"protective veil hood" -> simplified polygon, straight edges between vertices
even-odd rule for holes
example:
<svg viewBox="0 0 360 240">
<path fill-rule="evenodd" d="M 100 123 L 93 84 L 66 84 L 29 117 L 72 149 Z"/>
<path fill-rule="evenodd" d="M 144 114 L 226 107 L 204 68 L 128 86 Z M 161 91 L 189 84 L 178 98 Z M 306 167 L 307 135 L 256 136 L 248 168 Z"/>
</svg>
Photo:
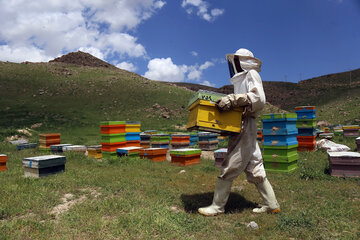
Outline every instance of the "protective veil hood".
<svg viewBox="0 0 360 240">
<path fill-rule="evenodd" d="M 242 48 L 238 50 L 237 50 L 235 54 L 226 54 L 226 59 L 228 63 L 230 74 L 231 77 L 243 71 L 247 72 L 253 69 L 259 72 L 261 71 L 261 67 L 262 63 L 259 59 L 255 58 L 252 52 L 246 49 Z"/>
</svg>

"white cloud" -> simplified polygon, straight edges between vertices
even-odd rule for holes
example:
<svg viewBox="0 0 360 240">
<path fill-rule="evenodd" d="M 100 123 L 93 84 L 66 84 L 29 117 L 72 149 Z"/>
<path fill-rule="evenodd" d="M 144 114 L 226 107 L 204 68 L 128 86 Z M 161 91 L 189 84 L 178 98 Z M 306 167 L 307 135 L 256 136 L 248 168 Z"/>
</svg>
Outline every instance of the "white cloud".
<svg viewBox="0 0 360 240">
<path fill-rule="evenodd" d="M 0 45 L 2 53 L 18 53 L 21 49 L 30 54 L 12 56 L 13 61 L 22 61 L 38 59 L 38 60 L 45 61 L 67 52 L 82 49 L 103 59 L 111 57 L 114 55 L 134 57 L 142 57 L 146 56 L 146 51 L 144 46 L 138 42 L 137 38 L 129 34 L 127 31 L 135 29 L 138 25 L 150 17 L 165 5 L 165 1 L 153 0 L 109 0 L 105 1 L 91 0 L 38 0 L 34 1 L 20 0 L 15 1 L 0 1 L 0 20 L 1 24 L 0 33 Z M 1 53 L 0 60 L 8 59 L 10 56 Z"/>
<path fill-rule="evenodd" d="M 34 47 L 21 47 L 13 49 L 6 45 L 0 45 L 0 57 L 2 61 L 18 62 L 22 62 L 25 61 L 38 62 L 48 61 L 53 58 L 45 54 L 45 52 Z"/>
<path fill-rule="evenodd" d="M 207 21 L 214 21 L 216 17 L 220 16 L 220 15 L 224 14 L 224 9 L 215 8 L 210 10 L 209 9 L 209 4 L 207 1 L 199 0 L 183 0 L 181 5 L 186 11 L 189 15 L 193 13 L 195 8 L 196 10 L 197 8 L 197 15 Z"/>
<path fill-rule="evenodd" d="M 211 87 L 215 87 L 215 84 L 213 84 L 208 81 L 204 81 L 200 84 Z"/>
<path fill-rule="evenodd" d="M 117 66 L 118 68 L 133 72 L 135 72 L 137 68 L 136 69 L 135 65 L 129 62 L 124 62 L 126 61 L 122 62 L 118 64 L 116 64 L 116 68 Z"/>
<path fill-rule="evenodd" d="M 104 60 L 104 55 L 98 48 L 92 47 L 81 47 L 77 50 L 81 50 L 80 51 L 88 53 L 100 59 Z"/>
<path fill-rule="evenodd" d="M 198 53 L 195 51 L 191 51 L 191 55 L 194 56 L 198 56 Z"/>
<path fill-rule="evenodd" d="M 154 80 L 162 81 L 177 82 L 187 81 L 191 80 L 200 81 L 202 76 L 203 71 L 210 67 L 215 64 L 209 61 L 208 61 L 201 65 L 189 65 L 191 66 L 183 65 L 177 65 L 173 63 L 171 58 L 170 57 L 166 58 L 156 58 L 149 61 L 148 66 L 148 71 L 144 73 L 144 77 Z"/>
<path fill-rule="evenodd" d="M 184 75 L 188 68 L 184 65 L 178 66 L 173 63 L 171 58 L 169 57 L 167 58 L 156 58 L 149 61 L 148 66 L 148 70 L 144 75 L 144 77 L 154 80 L 163 81 L 176 82 L 183 81 L 184 79 Z"/>
</svg>

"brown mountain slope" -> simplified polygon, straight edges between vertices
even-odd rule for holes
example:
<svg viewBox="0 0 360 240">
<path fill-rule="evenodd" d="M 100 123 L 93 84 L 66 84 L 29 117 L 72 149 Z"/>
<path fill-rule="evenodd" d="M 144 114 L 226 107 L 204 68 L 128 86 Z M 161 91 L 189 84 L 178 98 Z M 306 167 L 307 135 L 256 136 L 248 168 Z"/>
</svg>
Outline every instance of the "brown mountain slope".
<svg viewBox="0 0 360 240">
<path fill-rule="evenodd" d="M 95 57 L 88 53 L 87 53 L 79 51 L 77 52 L 72 52 L 62 56 L 49 61 L 51 63 L 58 62 L 62 63 L 66 63 L 84 66 L 97 67 L 114 68 L 116 67 L 100 59 Z"/>
</svg>

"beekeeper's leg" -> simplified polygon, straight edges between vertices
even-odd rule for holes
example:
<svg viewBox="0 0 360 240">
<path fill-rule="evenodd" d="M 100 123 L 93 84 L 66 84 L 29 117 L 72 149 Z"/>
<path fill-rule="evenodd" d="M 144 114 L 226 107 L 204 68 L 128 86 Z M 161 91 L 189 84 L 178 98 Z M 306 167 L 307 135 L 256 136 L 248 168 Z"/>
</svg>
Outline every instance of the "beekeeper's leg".
<svg viewBox="0 0 360 240">
<path fill-rule="evenodd" d="M 213 201 L 211 205 L 207 207 L 201 208 L 198 209 L 198 212 L 206 216 L 216 216 L 216 215 L 224 213 L 224 208 L 227 202 L 230 193 L 232 182 L 233 181 L 228 181 L 218 178 L 215 187 Z"/>
<path fill-rule="evenodd" d="M 266 212 L 275 213 L 280 212 L 280 207 L 276 199 L 276 197 L 272 187 L 266 176 L 261 155 L 260 148 L 258 151 L 253 160 L 251 160 L 245 170 L 247 177 L 248 181 L 255 184 L 260 195 L 263 200 L 263 204 L 261 208 L 254 208 L 252 212 L 258 213 L 262 213 Z"/>
<path fill-rule="evenodd" d="M 226 157 L 222 165 L 222 171 L 220 175 L 217 180 L 215 188 L 213 202 L 210 206 L 198 209 L 198 213 L 208 216 L 214 216 L 219 214 L 224 213 L 224 208 L 227 202 L 230 192 L 232 183 L 234 179 L 244 171 L 248 163 L 243 161 L 251 158 L 248 156 L 252 153 L 240 148 L 244 141 L 246 141 L 244 138 L 245 130 L 242 134 L 234 135 L 230 137 L 228 145 L 228 152 Z"/>
</svg>

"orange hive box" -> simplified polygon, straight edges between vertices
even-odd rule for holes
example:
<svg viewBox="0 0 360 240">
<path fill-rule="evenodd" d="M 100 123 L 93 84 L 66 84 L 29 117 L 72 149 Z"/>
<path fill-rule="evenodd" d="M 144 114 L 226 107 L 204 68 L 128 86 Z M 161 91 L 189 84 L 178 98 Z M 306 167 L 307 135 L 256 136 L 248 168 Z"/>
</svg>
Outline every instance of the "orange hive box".
<svg viewBox="0 0 360 240">
<path fill-rule="evenodd" d="M 134 140 L 132 141 L 126 141 L 126 147 L 140 147 L 140 140 Z"/>
<path fill-rule="evenodd" d="M 118 124 L 116 125 L 100 125 L 101 129 L 101 134 L 111 134 L 124 133 L 126 132 L 125 130 L 125 126 L 127 125 L 123 124 Z"/>
<path fill-rule="evenodd" d="M 139 154 L 141 159 L 146 158 L 151 160 L 154 162 L 159 162 L 166 161 L 166 159 L 167 149 L 163 148 L 146 148 L 148 149 L 144 149 L 140 150 Z"/>
<path fill-rule="evenodd" d="M 314 142 L 314 140 L 316 145 L 316 135 L 312 136 L 297 136 L 297 140 L 300 146 L 301 144 L 302 143 L 309 143 L 309 144 Z"/>
<path fill-rule="evenodd" d="M 61 134 L 59 133 L 49 133 L 47 134 L 39 134 L 40 141 L 41 140 L 51 140 L 56 139 L 60 140 Z"/>
<path fill-rule="evenodd" d="M 314 142 L 298 142 L 298 145 L 297 149 L 299 152 L 308 151 L 316 151 L 316 140 L 312 141 Z"/>
<path fill-rule="evenodd" d="M 201 149 L 192 149 L 189 148 L 185 149 L 180 149 L 172 150 L 170 151 L 171 161 L 172 164 L 180 166 L 187 166 L 200 163 L 201 159 Z"/>
<path fill-rule="evenodd" d="M 101 143 L 102 147 L 102 151 L 109 152 L 116 152 L 117 147 L 118 148 L 127 147 L 126 144 L 126 142 L 116 142 L 114 143 Z"/>
<path fill-rule="evenodd" d="M 8 170 L 6 169 L 6 165 L 8 158 L 8 156 L 4 154 L 0 154 L 0 171 L 4 171 Z"/>
</svg>

